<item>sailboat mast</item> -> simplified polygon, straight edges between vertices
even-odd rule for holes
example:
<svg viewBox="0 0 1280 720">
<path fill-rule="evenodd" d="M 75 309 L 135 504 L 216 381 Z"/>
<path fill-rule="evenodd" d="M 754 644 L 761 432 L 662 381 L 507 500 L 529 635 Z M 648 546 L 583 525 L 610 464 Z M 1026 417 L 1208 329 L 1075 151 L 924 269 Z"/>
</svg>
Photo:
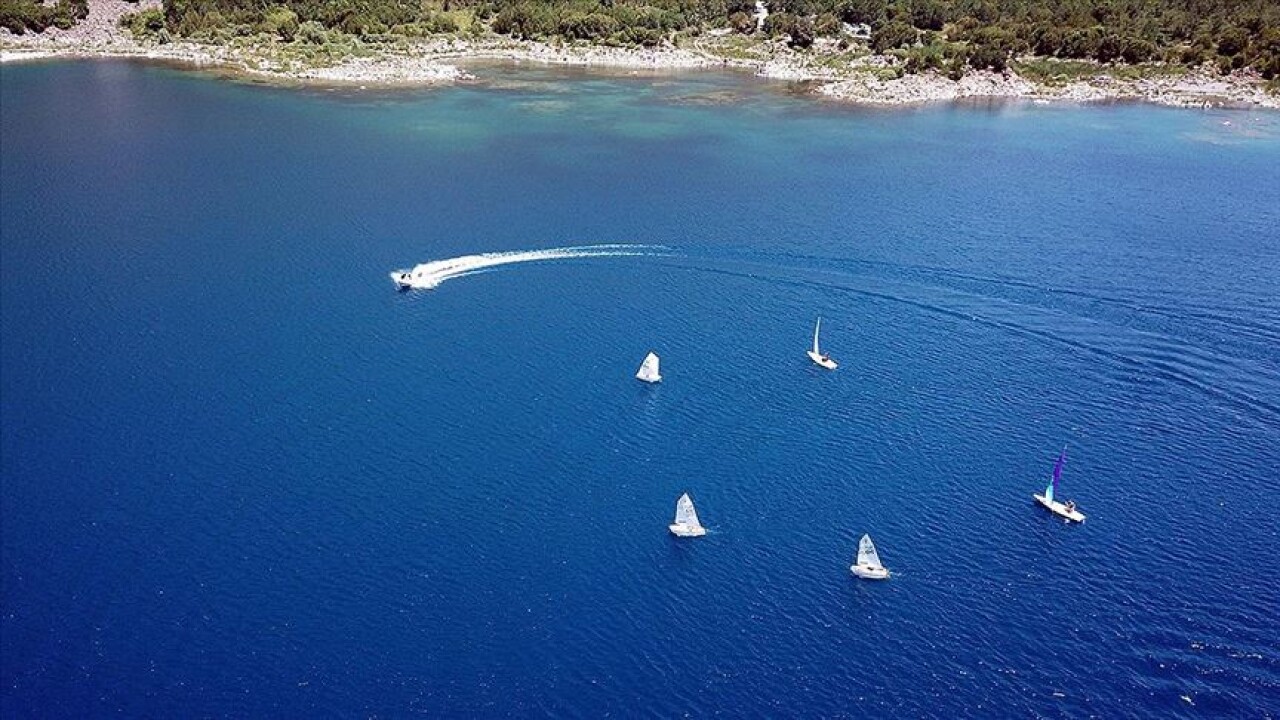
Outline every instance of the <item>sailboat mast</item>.
<svg viewBox="0 0 1280 720">
<path fill-rule="evenodd" d="M 818 317 L 815 327 L 813 350 L 814 354 L 820 354 L 819 347 L 819 335 L 821 319 L 822 318 Z"/>
</svg>

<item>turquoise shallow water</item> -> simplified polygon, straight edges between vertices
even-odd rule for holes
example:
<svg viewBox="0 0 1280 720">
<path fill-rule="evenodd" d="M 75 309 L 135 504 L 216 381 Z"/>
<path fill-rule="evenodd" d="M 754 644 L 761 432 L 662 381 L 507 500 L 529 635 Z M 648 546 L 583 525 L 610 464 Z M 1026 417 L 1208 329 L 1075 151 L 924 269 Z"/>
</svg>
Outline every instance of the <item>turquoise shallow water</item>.
<svg viewBox="0 0 1280 720">
<path fill-rule="evenodd" d="M 854 717 L 1273 717 L 1280 702 L 1278 525 L 1268 504 L 1280 450 L 1280 114 L 983 103 L 878 112 L 823 104 L 744 77 L 711 73 L 650 78 L 511 68 L 469 87 L 419 91 L 279 90 L 116 61 L 0 68 L 0 488 L 3 714 L 17 717 L 354 715 Z M 460 255 L 599 243 L 658 244 L 648 255 L 517 264 L 447 281 L 434 291 L 394 292 L 388 270 Z M 1070 451 L 1063 488 L 1090 517 L 1068 528 L 1031 504 L 1063 445 Z M 862 533 L 871 532 L 895 578 L 886 584 L 858 583 L 847 570 Z M 692 492 L 710 536 L 676 542 L 665 530 L 680 492 Z M 821 373 L 803 356 L 817 314 L 839 371 Z M 631 377 L 649 348 L 662 354 L 665 382 L 646 388 Z"/>
</svg>

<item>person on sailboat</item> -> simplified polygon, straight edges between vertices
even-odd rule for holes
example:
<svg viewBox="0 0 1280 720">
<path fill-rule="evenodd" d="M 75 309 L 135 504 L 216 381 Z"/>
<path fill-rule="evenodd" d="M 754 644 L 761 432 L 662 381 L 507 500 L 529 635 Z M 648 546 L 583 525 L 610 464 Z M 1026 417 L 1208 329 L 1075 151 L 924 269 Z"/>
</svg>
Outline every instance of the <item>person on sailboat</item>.
<svg viewBox="0 0 1280 720">
<path fill-rule="evenodd" d="M 1067 512 L 1075 512 L 1075 504 L 1073 500 L 1068 500 L 1064 505 Z"/>
</svg>

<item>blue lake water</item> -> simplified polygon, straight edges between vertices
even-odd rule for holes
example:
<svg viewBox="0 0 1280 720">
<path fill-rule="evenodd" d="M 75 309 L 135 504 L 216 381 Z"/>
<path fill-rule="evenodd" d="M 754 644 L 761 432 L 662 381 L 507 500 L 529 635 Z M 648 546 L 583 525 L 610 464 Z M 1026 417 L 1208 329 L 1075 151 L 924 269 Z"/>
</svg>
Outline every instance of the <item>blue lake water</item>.
<svg viewBox="0 0 1280 720">
<path fill-rule="evenodd" d="M 1280 114 L 1139 106 L 950 105 L 884 112 L 824 104 L 740 75 L 613 76 L 561 70 L 487 69 L 485 83 L 438 90 L 365 91 L 270 88 L 135 63 L 6 64 L 0 72 L 0 562 L 0 700 L 5 717 L 628 716 L 821 717 L 1275 717 L 1280 709 L 1280 528 L 1273 505 L 1280 463 Z M 461 255 L 603 243 L 658 245 L 643 256 L 523 263 L 450 280 L 433 291 L 394 292 L 388 270 Z M 1062 488 L 1090 517 L 1069 527 L 1032 504 L 1063 446 L 1069 454 Z M 895 578 L 877 585 L 847 571 L 862 533 L 871 532 Z M 711 534 L 681 542 L 666 532 L 677 496 L 690 491 Z M 838 371 L 814 368 L 804 356 L 817 315 Z M 648 349 L 662 355 L 664 383 L 645 387 L 632 376 Z"/>
</svg>

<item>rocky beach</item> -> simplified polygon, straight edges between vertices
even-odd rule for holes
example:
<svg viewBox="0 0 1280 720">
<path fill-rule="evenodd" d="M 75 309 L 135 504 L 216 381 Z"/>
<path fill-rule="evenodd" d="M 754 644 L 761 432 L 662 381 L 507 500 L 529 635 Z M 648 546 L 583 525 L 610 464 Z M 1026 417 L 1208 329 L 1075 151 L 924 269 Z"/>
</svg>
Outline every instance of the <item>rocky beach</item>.
<svg viewBox="0 0 1280 720">
<path fill-rule="evenodd" d="M 44 33 L 17 35 L 0 28 L 0 61 L 12 62 L 71 57 L 124 57 L 176 62 L 204 68 L 217 68 L 265 80 L 350 85 L 423 85 L 463 82 L 476 78 L 464 65 L 475 60 L 586 66 L 655 71 L 731 68 L 776 80 L 806 83 L 816 97 L 834 101 L 890 106 L 984 98 L 1080 102 L 1129 100 L 1184 107 L 1226 106 L 1280 109 L 1280 95 L 1267 91 L 1256 73 L 1237 72 L 1225 77 L 1207 68 L 1120 78 L 1103 65 L 1081 78 L 1077 72 L 1043 83 L 1011 71 L 975 71 L 956 81 L 936 72 L 903 74 L 892 57 L 844 51 L 831 43 L 819 43 L 807 51 L 792 50 L 781 42 L 762 42 L 745 50 L 725 31 L 713 31 L 682 44 L 650 49 L 524 41 L 496 35 L 481 37 L 445 36 L 415 41 L 364 44 L 358 52 L 320 59 L 294 51 L 291 45 L 274 41 L 221 43 L 139 41 L 119 24 L 122 15 L 161 6 L 158 0 L 89 0 L 89 16 L 68 31 L 50 27 Z"/>
</svg>

